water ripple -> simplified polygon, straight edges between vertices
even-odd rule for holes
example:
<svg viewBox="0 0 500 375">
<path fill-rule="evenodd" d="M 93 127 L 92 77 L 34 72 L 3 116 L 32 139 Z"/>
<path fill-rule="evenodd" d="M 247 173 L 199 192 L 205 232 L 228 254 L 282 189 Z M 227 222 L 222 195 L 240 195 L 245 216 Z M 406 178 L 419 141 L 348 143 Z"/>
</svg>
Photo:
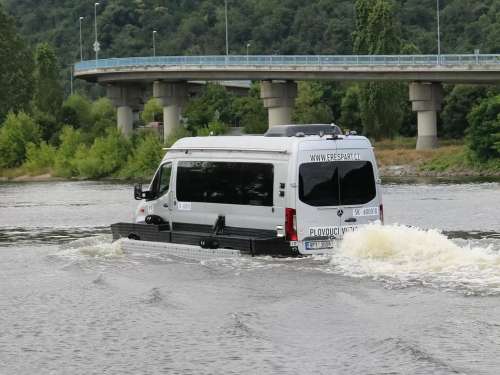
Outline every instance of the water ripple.
<svg viewBox="0 0 500 375">
<path fill-rule="evenodd" d="M 0 246 L 20 246 L 28 244 L 45 244 L 49 245 L 54 244 L 63 244 L 74 240 L 102 234 L 109 234 L 110 230 L 108 226 L 89 226 L 87 227 L 6 227 L 0 228 Z"/>
</svg>

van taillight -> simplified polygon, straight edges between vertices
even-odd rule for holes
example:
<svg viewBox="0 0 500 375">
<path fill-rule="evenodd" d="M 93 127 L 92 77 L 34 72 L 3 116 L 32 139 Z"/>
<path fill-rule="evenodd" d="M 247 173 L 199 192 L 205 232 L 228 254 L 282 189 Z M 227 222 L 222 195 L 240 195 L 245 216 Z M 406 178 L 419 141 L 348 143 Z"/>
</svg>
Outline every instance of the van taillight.
<svg viewBox="0 0 500 375">
<path fill-rule="evenodd" d="M 383 204 L 380 204 L 379 209 L 380 220 L 383 225 L 384 223 L 384 219 Z"/>
<path fill-rule="evenodd" d="M 286 208 L 285 211 L 285 231 L 286 239 L 290 241 L 297 241 L 298 239 L 297 233 L 296 216 L 296 210 L 291 208 Z"/>
</svg>

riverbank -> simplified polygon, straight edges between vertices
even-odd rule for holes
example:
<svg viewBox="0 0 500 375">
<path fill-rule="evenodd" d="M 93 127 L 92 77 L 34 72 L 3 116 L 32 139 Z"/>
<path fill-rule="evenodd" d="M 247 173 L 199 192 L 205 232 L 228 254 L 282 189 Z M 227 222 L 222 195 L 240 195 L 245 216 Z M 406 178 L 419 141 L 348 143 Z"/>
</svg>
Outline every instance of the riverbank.
<svg viewBox="0 0 500 375">
<path fill-rule="evenodd" d="M 381 176 L 384 177 L 444 177 L 448 178 L 459 177 L 500 177 L 500 159 L 493 159 L 485 163 L 481 163 L 472 160 L 469 155 L 466 146 L 455 141 L 443 141 L 440 147 L 434 150 L 415 150 L 415 140 L 403 138 L 395 140 L 378 142 L 374 146 Z"/>
<path fill-rule="evenodd" d="M 374 146 L 381 177 L 441 177 L 445 178 L 478 177 L 500 177 L 500 160 L 495 159 L 485 163 L 480 163 L 472 161 L 468 154 L 466 146 L 455 141 L 442 141 L 440 148 L 433 150 L 415 150 L 415 139 L 409 138 L 399 138 L 399 139 L 376 142 Z M 55 181 L 69 179 L 56 176 L 51 170 L 46 168 L 39 171 L 28 171 L 25 167 L 0 170 L 0 181 Z M 143 175 L 126 179 L 115 176 L 109 176 L 101 179 L 108 180 L 136 180 L 144 179 Z M 80 180 L 85 178 L 73 177 L 72 180 Z"/>
</svg>

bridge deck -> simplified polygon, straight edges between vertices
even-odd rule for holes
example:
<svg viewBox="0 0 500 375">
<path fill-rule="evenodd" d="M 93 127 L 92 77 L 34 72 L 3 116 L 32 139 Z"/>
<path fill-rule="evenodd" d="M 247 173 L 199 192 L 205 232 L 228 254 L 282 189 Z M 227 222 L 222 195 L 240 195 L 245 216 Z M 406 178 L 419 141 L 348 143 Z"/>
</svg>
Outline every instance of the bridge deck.
<svg viewBox="0 0 500 375">
<path fill-rule="evenodd" d="M 387 80 L 488 83 L 500 82 L 500 55 L 468 55 L 371 55 L 359 56 L 353 55 L 343 56 L 325 55 L 309 56 L 305 55 L 283 56 L 278 55 L 260 56 L 233 55 L 225 56 L 175 56 L 119 58 L 85 61 L 75 64 L 75 76 L 86 80 L 104 82 L 128 81 L 181 80 L 307 80 L 311 79 L 346 80 Z"/>
</svg>

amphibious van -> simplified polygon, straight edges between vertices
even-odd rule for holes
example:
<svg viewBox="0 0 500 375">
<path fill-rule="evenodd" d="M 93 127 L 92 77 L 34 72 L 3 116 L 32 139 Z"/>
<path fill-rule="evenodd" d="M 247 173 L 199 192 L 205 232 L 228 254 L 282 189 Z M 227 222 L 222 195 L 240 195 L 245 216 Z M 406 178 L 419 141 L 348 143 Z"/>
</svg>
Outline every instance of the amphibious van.
<svg viewBox="0 0 500 375">
<path fill-rule="evenodd" d="M 183 138 L 168 149 L 147 191 L 143 191 L 141 186 L 136 186 L 135 198 L 141 201 L 135 213 L 135 224 L 119 223 L 112 226 L 114 238 L 126 237 L 132 239 L 190 244 L 208 248 L 233 248 L 254 254 L 296 255 L 317 254 L 333 250 L 346 232 L 358 230 L 359 226 L 383 219 L 380 181 L 373 149 L 367 138 L 353 134 L 341 135 L 338 127 L 329 125 L 275 126 L 265 136 L 219 136 Z"/>
</svg>

